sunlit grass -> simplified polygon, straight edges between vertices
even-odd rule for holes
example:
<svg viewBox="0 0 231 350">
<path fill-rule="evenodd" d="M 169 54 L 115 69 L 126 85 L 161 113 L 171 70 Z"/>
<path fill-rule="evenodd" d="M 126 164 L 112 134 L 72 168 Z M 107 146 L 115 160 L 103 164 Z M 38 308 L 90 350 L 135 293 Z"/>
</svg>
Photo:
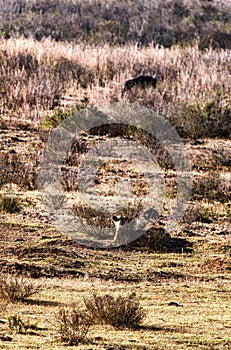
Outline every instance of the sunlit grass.
<svg viewBox="0 0 231 350">
<path fill-rule="evenodd" d="M 229 76 L 230 58 L 229 50 L 215 50 L 211 49 L 200 51 L 197 44 L 191 47 L 182 48 L 177 46 L 170 48 L 156 47 L 152 46 L 139 48 L 135 45 L 129 44 L 122 46 L 111 47 L 107 44 L 100 46 L 55 42 L 48 39 L 38 42 L 32 39 L 17 38 L 8 40 L 0 39 L 0 54 L 2 58 L 0 68 L 2 79 L 1 83 L 2 89 L 5 93 L 0 96 L 0 111 L 8 123 L 18 123 L 26 120 L 31 122 L 36 126 L 46 122 L 46 117 L 57 104 L 61 104 L 63 111 L 72 110 L 112 102 L 124 101 L 144 105 L 157 111 L 177 125 L 192 137 L 209 132 L 228 132 L 226 129 L 230 112 L 230 94 L 231 88 Z M 122 89 L 125 81 L 140 74 L 156 75 L 158 83 L 156 90 L 135 91 L 121 96 Z"/>
</svg>

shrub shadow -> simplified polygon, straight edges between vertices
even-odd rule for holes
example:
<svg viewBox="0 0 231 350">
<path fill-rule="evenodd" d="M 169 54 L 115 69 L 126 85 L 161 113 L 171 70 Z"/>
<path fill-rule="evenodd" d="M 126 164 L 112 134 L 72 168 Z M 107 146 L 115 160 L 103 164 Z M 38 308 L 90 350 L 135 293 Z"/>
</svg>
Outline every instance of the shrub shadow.
<svg viewBox="0 0 231 350">
<path fill-rule="evenodd" d="M 53 301 L 45 300 L 36 300 L 30 299 L 26 299 L 22 302 L 29 305 L 46 306 L 56 307 L 58 306 L 65 305 L 65 303 Z"/>
<path fill-rule="evenodd" d="M 180 238 L 171 238 L 168 249 L 169 252 L 180 253 L 184 252 L 185 253 L 192 253 L 193 249 L 193 243 L 187 240 L 188 239 Z"/>
</svg>

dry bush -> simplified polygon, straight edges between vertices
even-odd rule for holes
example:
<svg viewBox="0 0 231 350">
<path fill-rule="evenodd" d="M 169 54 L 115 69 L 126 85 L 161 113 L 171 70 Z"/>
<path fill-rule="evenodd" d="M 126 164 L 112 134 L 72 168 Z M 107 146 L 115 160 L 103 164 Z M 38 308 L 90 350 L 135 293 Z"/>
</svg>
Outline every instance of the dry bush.
<svg viewBox="0 0 231 350">
<path fill-rule="evenodd" d="M 227 167 L 229 168 L 231 164 L 231 153 L 229 148 L 223 148 L 219 149 L 219 148 L 214 150 L 212 156 L 213 154 L 214 163 L 216 167 L 220 166 L 223 167 Z"/>
<path fill-rule="evenodd" d="M 89 206 L 78 205 L 74 205 L 72 209 L 72 210 L 77 217 L 81 217 L 88 225 L 104 227 L 114 227 L 110 213 L 107 213 L 102 211 L 96 210 L 93 208 Z"/>
<path fill-rule="evenodd" d="M 190 104 L 184 104 L 180 109 L 177 118 L 171 115 L 170 119 L 179 132 L 183 136 L 187 136 L 195 139 L 203 137 L 214 137 L 218 136 L 226 138 L 231 135 L 231 108 L 229 104 L 228 99 L 223 96 L 220 99 L 219 95 L 219 91 L 217 88 L 216 92 L 217 96 L 212 96 L 206 101 L 199 99 Z M 184 114 L 181 109 L 184 105 Z"/>
<path fill-rule="evenodd" d="M 108 294 L 101 296 L 93 295 L 93 298 L 85 298 L 84 300 L 86 308 L 91 318 L 94 323 L 109 324 L 116 328 L 120 329 L 125 328 L 131 328 L 133 329 L 139 327 L 140 323 L 143 319 L 145 315 L 144 311 L 141 307 L 138 299 L 135 293 L 132 293 L 126 297 L 120 296 L 116 298 Z"/>
<path fill-rule="evenodd" d="M 215 201 L 226 202 L 230 200 L 230 188 L 229 183 L 227 186 L 225 180 L 221 180 L 220 174 L 214 171 L 210 171 L 201 178 L 195 178 L 194 181 L 193 189 L 192 191 L 194 200 L 195 199 L 206 199 L 210 201 Z"/>
<path fill-rule="evenodd" d="M 24 161 L 20 160 L 18 154 L 8 152 L 6 153 L 0 153 L 0 160 L 1 164 L 0 173 L 0 186 L 7 184 L 13 183 L 23 188 L 30 190 L 35 190 L 37 187 L 37 169 L 38 161 L 37 156 L 32 156 L 36 159 L 32 159 L 33 164 L 29 164 Z"/>
<path fill-rule="evenodd" d="M 197 203 L 197 205 L 190 205 L 188 209 L 183 218 L 183 222 L 187 225 L 189 225 L 189 226 L 194 222 L 210 223 L 216 220 L 214 213 L 215 212 L 213 212 L 204 206 L 200 203 Z"/>
<path fill-rule="evenodd" d="M 2 274 L 0 278 L 0 298 L 9 302 L 10 302 L 14 303 L 19 301 L 23 301 L 29 297 L 41 291 L 42 287 L 40 286 L 36 286 L 33 280 L 25 279 L 23 277 L 19 277 L 15 275 L 11 274 L 7 273 L 9 274 Z"/>
<path fill-rule="evenodd" d="M 20 211 L 21 209 L 21 201 L 19 198 L 10 196 L 8 195 L 1 195 L 0 193 L 0 211 L 6 212 L 9 213 L 16 213 Z"/>
<path fill-rule="evenodd" d="M 182 222 L 185 224 L 189 225 L 196 221 L 199 221 L 200 212 L 201 208 L 201 204 L 199 203 L 193 204 L 189 205 L 186 212 L 185 213 L 183 219 L 182 217 Z"/>
<path fill-rule="evenodd" d="M 69 345 L 77 345 L 86 342 L 89 329 L 92 323 L 89 317 L 84 313 L 77 310 L 74 307 L 70 310 L 64 309 L 60 309 L 59 313 L 57 316 L 56 320 L 58 324 L 60 340 L 65 343 Z"/>
</svg>

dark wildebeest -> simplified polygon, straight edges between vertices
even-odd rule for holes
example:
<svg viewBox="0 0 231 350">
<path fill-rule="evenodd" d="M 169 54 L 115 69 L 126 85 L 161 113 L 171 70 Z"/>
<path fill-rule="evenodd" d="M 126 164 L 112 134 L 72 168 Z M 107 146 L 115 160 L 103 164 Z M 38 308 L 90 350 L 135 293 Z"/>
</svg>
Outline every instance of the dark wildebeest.
<svg viewBox="0 0 231 350">
<path fill-rule="evenodd" d="M 142 75 L 130 80 L 129 80 L 125 82 L 124 88 L 122 92 L 122 96 L 123 96 L 125 92 L 130 91 L 133 87 L 137 86 L 143 89 L 144 89 L 147 87 L 151 87 L 156 88 L 157 82 L 157 81 L 156 77 Z"/>
</svg>

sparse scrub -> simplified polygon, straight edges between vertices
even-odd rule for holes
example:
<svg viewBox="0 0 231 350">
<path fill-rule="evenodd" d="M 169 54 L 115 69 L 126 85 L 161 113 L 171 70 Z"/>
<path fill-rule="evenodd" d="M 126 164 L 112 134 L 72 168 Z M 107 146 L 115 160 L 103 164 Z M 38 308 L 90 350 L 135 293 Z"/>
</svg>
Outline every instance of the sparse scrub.
<svg viewBox="0 0 231 350">
<path fill-rule="evenodd" d="M 33 36 L 37 41 L 49 37 L 58 41 L 86 42 L 92 44 L 102 44 L 109 43 L 113 45 L 123 45 L 127 43 L 136 42 L 143 46 L 153 43 L 167 47 L 178 44 L 182 46 L 191 44 L 194 40 L 199 38 L 202 50 L 211 45 L 216 48 L 231 47 L 230 22 L 231 14 L 229 2 L 216 1 L 211 4 L 204 1 L 171 0 L 166 3 L 160 0 L 140 2 L 139 0 L 119 2 L 113 0 L 108 3 L 104 0 L 87 0 L 83 2 L 79 0 L 53 0 L 48 3 L 43 0 L 32 1 L 26 0 L 20 0 L 8 2 L 1 0 L 0 5 L 1 9 L 0 16 L 0 36 L 8 38 L 16 34 L 26 37 Z"/>
<path fill-rule="evenodd" d="M 84 313 L 77 310 L 73 307 L 71 310 L 65 309 L 60 309 L 59 313 L 56 318 L 58 324 L 60 340 L 68 345 L 77 345 L 86 342 L 89 329 L 92 323 L 89 317 Z"/>
<path fill-rule="evenodd" d="M 93 297 L 84 299 L 85 305 L 88 311 L 93 322 L 98 323 L 105 324 L 109 324 L 116 328 L 120 329 L 125 328 L 131 328 L 133 329 L 138 328 L 145 315 L 143 310 L 135 293 L 132 293 L 126 297 L 120 296 L 116 298 L 111 295 L 107 294 L 103 296 L 93 295 Z"/>
<path fill-rule="evenodd" d="M 35 285 L 35 282 L 31 280 L 8 273 L 9 274 L 2 274 L 0 278 L 0 298 L 9 302 L 15 303 L 21 301 L 23 301 L 29 297 L 41 291 L 42 287 L 37 285 Z"/>
</svg>

